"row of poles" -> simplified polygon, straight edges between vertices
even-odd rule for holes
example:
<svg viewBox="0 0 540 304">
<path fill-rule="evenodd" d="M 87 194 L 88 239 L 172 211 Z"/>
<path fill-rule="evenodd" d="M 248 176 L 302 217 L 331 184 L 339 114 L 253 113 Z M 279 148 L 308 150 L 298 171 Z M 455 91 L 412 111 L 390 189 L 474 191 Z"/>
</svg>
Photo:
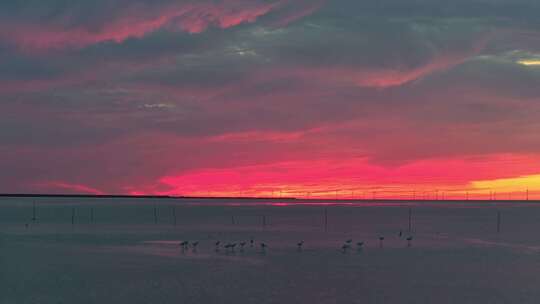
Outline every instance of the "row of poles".
<svg viewBox="0 0 540 304">
<path fill-rule="evenodd" d="M 413 213 L 412 208 L 408 208 L 408 231 L 410 234 L 413 230 L 413 225 L 412 227 L 413 219 Z M 497 234 L 501 232 L 501 212 L 497 210 L 496 230 Z M 328 233 L 328 208 L 324 208 L 324 231 Z"/>
<path fill-rule="evenodd" d="M 412 208 L 408 208 L 408 231 L 409 233 L 412 232 Z M 327 206 L 324 210 L 324 228 L 325 232 L 328 232 L 328 210 Z"/>
<path fill-rule="evenodd" d="M 35 202 L 33 202 L 32 207 L 32 214 L 31 221 L 35 223 L 38 221 L 37 212 L 37 207 Z M 77 216 L 77 208 L 72 206 L 71 211 L 71 223 L 73 226 L 76 222 Z M 159 218 L 158 209 L 155 205 L 152 210 L 153 210 L 153 220 L 154 224 L 159 224 Z M 177 218 L 176 207 L 172 205 L 171 209 L 171 213 L 173 221 L 173 225 L 176 226 L 177 224 Z M 94 209 L 92 206 L 90 209 L 90 223 L 95 223 L 94 216 Z M 261 222 L 262 226 L 266 227 L 267 223 L 267 215 L 261 215 Z M 231 217 L 231 222 L 233 225 L 237 224 L 236 218 L 233 214 Z"/>
<path fill-rule="evenodd" d="M 523 191 L 505 192 L 488 191 L 490 193 L 480 193 L 476 191 L 473 193 L 454 190 L 443 191 L 439 190 L 419 191 L 414 190 L 410 191 L 385 191 L 381 190 L 375 191 L 360 191 L 361 195 L 356 195 L 357 191 L 351 191 L 349 196 L 347 190 L 338 190 L 319 192 L 310 192 L 288 191 L 285 196 L 306 199 L 327 199 L 331 197 L 337 200 L 339 199 L 380 200 L 394 199 L 403 200 L 452 200 L 488 200 L 490 201 L 503 200 L 499 195 L 508 194 L 508 200 L 516 199 L 516 197 L 521 197 L 521 200 L 529 201 L 529 188 Z M 273 190 L 270 198 L 283 198 L 283 191 L 279 192 L 279 196 L 275 196 Z"/>
<path fill-rule="evenodd" d="M 277 199 L 289 198 L 304 199 L 328 199 L 333 198 L 337 200 L 341 199 L 356 200 L 416 200 L 483 200 L 495 201 L 496 200 L 506 200 L 502 198 L 506 194 L 508 200 L 524 200 L 529 201 L 530 197 L 528 188 L 521 191 L 515 191 L 499 192 L 493 191 L 485 192 L 478 190 L 471 191 L 459 190 L 437 190 L 437 189 L 421 191 L 411 190 L 385 190 L 381 189 L 364 191 L 360 190 L 339 190 L 317 191 L 309 191 L 307 192 L 294 190 L 282 191 L 277 191 L 278 195 L 275 195 L 276 191 L 272 190 L 268 198 Z M 247 193 L 242 192 L 236 196 L 246 198 L 255 198 L 265 196 L 265 194 Z M 212 198 L 212 194 L 208 192 L 207 197 Z"/>
<path fill-rule="evenodd" d="M 32 209 L 32 216 L 31 220 L 34 224 L 35 223 L 38 221 L 37 212 L 37 207 L 35 202 L 33 202 Z M 72 207 L 71 212 L 71 224 L 73 225 L 75 224 L 76 216 L 76 208 L 74 207 Z M 94 224 L 94 208 L 90 208 L 90 223 Z"/>
<path fill-rule="evenodd" d="M 410 234 L 413 230 L 412 228 L 413 213 L 412 208 L 408 208 L 408 231 Z M 499 233 L 501 232 L 501 212 L 497 210 L 496 225 L 496 232 Z M 328 233 L 328 207 L 324 207 L 324 231 Z M 37 222 L 37 207 L 34 201 L 32 208 L 32 222 Z M 171 207 L 171 212 L 173 220 L 173 225 L 176 226 L 177 224 L 176 206 Z M 71 224 L 75 226 L 76 220 L 76 208 L 72 206 L 71 215 Z M 153 206 L 153 213 L 154 223 L 158 225 L 158 211 L 157 206 Z M 265 228 L 267 225 L 267 219 L 266 215 L 260 215 L 261 221 L 261 225 Z M 90 223 L 94 224 L 94 209 L 93 206 L 90 210 Z M 236 226 L 237 222 L 236 218 L 233 214 L 231 217 L 231 224 Z"/>
</svg>

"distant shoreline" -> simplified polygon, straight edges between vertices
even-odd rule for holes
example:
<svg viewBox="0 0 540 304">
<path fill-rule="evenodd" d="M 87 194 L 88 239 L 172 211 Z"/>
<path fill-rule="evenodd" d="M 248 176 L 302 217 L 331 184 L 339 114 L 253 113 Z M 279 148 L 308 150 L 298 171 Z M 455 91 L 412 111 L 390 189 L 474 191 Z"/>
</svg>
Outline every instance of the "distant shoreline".
<svg viewBox="0 0 540 304">
<path fill-rule="evenodd" d="M 193 199 L 208 200 L 272 200 L 276 201 L 289 200 L 294 200 L 299 202 L 304 201 L 318 201 L 322 202 L 331 201 L 354 202 L 415 202 L 419 203 L 423 202 L 430 203 L 462 203 L 466 202 L 475 203 L 540 203 L 540 200 L 486 200 L 472 199 L 468 200 L 464 199 L 438 200 L 425 200 L 419 199 L 415 200 L 411 199 L 390 198 L 380 199 L 360 199 L 344 198 L 340 199 L 322 198 L 313 198 L 307 199 L 303 198 L 287 197 L 278 198 L 274 197 L 206 197 L 184 196 L 152 195 L 103 195 L 81 194 L 16 194 L 0 194 L 0 198 L 77 198 L 100 199 L 152 199 L 175 200 Z"/>
<path fill-rule="evenodd" d="M 183 196 L 154 195 L 103 195 L 81 194 L 0 194 L 0 197 L 23 198 L 108 198 L 131 199 L 233 199 L 256 200 L 270 200 L 268 199 L 277 200 L 295 200 L 298 198 L 288 197 L 277 198 L 263 197 L 205 197 Z"/>
</svg>

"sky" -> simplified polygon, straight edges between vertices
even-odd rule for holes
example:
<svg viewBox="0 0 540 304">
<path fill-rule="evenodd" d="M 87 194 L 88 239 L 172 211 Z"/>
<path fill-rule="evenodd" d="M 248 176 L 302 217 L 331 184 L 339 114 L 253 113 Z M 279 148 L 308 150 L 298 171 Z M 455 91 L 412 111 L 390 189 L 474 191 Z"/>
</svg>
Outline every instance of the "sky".
<svg viewBox="0 0 540 304">
<path fill-rule="evenodd" d="M 212 196 L 270 196 L 340 198 L 473 198 L 520 199 L 540 197 L 540 2 L 536 0 L 93 0 L 11 0 L 0 2 L 0 193 L 29 193 L 149 194 Z"/>
</svg>

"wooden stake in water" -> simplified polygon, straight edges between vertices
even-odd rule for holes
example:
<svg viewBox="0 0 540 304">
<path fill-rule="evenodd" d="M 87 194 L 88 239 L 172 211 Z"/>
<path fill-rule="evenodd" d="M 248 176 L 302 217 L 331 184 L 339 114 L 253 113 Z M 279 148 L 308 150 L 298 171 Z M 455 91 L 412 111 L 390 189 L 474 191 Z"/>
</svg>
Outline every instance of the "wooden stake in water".
<svg viewBox="0 0 540 304">
<path fill-rule="evenodd" d="M 155 205 L 153 209 L 154 217 L 154 223 L 157 224 L 158 222 L 157 212 L 157 208 Z"/>
<path fill-rule="evenodd" d="M 75 223 L 75 207 L 72 207 L 71 222 L 73 226 Z"/>
<path fill-rule="evenodd" d="M 32 214 L 33 214 L 32 219 L 33 222 L 37 221 L 36 212 L 36 204 L 37 203 L 33 202 L 33 207 L 32 211 L 33 209 Z"/>
<path fill-rule="evenodd" d="M 325 232 L 327 232 L 328 224 L 328 209 L 329 208 L 325 207 L 324 212 L 324 217 L 325 215 L 324 222 L 324 226 Z"/>
<path fill-rule="evenodd" d="M 500 211 L 497 211 L 497 233 L 500 233 L 501 229 L 501 215 Z"/>
<path fill-rule="evenodd" d="M 408 211 L 408 232 L 410 233 L 412 230 L 412 208 L 409 208 Z"/>
<path fill-rule="evenodd" d="M 231 221 L 232 225 L 235 225 L 235 219 L 234 215 L 232 216 L 231 217 Z"/>
</svg>

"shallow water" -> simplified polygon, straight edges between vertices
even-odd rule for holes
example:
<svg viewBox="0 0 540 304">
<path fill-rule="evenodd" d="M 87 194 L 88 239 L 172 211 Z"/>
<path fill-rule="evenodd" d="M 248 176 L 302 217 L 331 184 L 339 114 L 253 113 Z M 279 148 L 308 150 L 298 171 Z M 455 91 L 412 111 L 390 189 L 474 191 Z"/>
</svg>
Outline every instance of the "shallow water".
<svg viewBox="0 0 540 304">
<path fill-rule="evenodd" d="M 540 295 L 540 236 L 540 205 L 529 203 L 354 202 L 280 201 L 134 200 L 48 199 L 0 199 L 0 303 L 315 303 L 536 303 Z M 255 246 L 226 251 L 222 246 L 216 252 L 215 241 L 235 243 L 255 239 Z M 201 242 L 198 248 L 181 249 L 179 243 L 185 240 Z M 341 247 L 347 239 L 352 239 L 352 248 L 343 252 Z M 497 234 L 497 212 L 501 215 L 500 230 Z M 295 244 L 301 240 L 306 241 L 300 252 Z M 263 251 L 258 245 L 263 241 L 270 247 Z M 358 241 L 365 242 L 361 251 L 355 246 Z M 412 213 L 410 233 L 408 228 L 409 209 Z M 413 237 L 410 248 L 405 239 L 408 235 Z M 37 221 L 32 221 L 34 201 Z M 328 217 L 325 230 L 325 209 Z M 386 237 L 381 244 L 379 236 Z"/>
</svg>

